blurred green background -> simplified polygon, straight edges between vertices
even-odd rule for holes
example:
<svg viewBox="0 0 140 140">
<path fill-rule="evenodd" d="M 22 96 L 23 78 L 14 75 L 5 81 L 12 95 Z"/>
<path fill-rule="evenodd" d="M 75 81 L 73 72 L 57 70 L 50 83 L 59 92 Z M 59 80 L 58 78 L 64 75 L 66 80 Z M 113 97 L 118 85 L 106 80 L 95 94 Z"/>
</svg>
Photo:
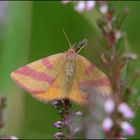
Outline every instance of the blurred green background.
<svg viewBox="0 0 140 140">
<path fill-rule="evenodd" d="M 4 134 L 9 135 L 14 135 L 20 138 L 53 138 L 53 133 L 57 131 L 52 125 L 58 118 L 57 112 L 50 104 L 46 104 L 39 102 L 26 93 L 15 84 L 10 78 L 10 73 L 20 67 L 28 63 L 47 56 L 60 52 L 66 51 L 69 47 L 62 31 L 64 28 L 71 42 L 73 43 L 81 41 L 83 38 L 87 38 L 89 42 L 87 48 L 83 50 L 81 54 L 93 61 L 100 68 L 99 58 L 98 54 L 102 51 L 97 46 L 98 35 L 100 34 L 96 24 L 96 17 L 99 17 L 95 8 L 92 13 L 91 11 L 90 13 L 86 11 L 80 14 L 73 10 L 73 6 L 71 4 L 63 5 L 59 2 L 55 1 L 51 2 L 47 1 L 22 1 L 18 2 L 10 1 L 1 1 L 0 4 L 0 95 L 4 95 L 8 98 L 6 114 L 6 125 L 4 130 Z M 130 12 L 123 25 L 123 29 L 127 34 L 127 35 L 131 49 L 139 55 L 140 51 L 139 47 L 140 43 L 140 2 L 124 1 L 122 2 L 113 2 L 114 7 L 116 8 L 116 12 L 121 11 L 124 7 L 128 7 Z M 138 109 L 137 115 L 133 122 L 133 124 L 137 131 L 134 138 L 140 138 L 140 133 L 139 135 L 140 127 L 139 120 L 140 116 L 140 112 Z M 138 58 L 137 62 L 131 64 L 130 69 L 140 68 L 140 59 Z M 140 80 L 138 80 L 136 86 L 138 89 L 138 95 L 140 91 L 139 84 Z"/>
</svg>

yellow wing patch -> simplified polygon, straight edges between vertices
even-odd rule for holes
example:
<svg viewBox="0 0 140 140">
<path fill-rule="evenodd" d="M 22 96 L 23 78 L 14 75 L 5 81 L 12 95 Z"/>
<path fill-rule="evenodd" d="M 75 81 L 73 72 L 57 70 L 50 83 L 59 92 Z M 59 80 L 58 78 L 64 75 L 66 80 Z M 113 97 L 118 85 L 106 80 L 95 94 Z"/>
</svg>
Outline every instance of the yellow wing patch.
<svg viewBox="0 0 140 140">
<path fill-rule="evenodd" d="M 39 60 L 31 63 L 27 65 L 20 68 L 11 74 L 11 76 L 16 82 L 19 86 L 23 88 L 27 91 L 31 93 L 39 93 L 46 92 L 50 86 L 54 81 L 56 77 L 63 67 L 64 63 L 63 53 L 58 53 L 60 54 L 53 55 Z"/>
<path fill-rule="evenodd" d="M 47 91 L 36 94 L 32 94 L 32 96 L 40 100 L 45 102 L 54 100 L 59 99 L 65 98 L 66 97 L 65 90 L 66 90 L 63 85 L 64 85 L 64 81 L 63 77 L 64 73 L 63 74 L 64 70 L 63 67 L 61 70 L 52 84 L 52 86 L 51 84 Z"/>
</svg>

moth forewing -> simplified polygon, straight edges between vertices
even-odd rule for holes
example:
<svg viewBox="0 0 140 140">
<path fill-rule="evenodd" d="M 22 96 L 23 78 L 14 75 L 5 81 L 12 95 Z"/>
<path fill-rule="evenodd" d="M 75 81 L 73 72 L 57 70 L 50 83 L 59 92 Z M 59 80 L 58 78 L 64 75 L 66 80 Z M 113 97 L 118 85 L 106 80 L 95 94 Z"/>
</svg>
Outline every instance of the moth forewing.
<svg viewBox="0 0 140 140">
<path fill-rule="evenodd" d="M 22 67 L 11 73 L 11 78 L 21 87 L 27 91 L 34 94 L 46 92 L 48 89 L 52 84 L 56 78 L 56 77 L 63 67 L 64 60 L 63 57 L 63 53 L 57 53 L 59 54 L 52 55 L 50 56 L 36 61 Z"/>
</svg>

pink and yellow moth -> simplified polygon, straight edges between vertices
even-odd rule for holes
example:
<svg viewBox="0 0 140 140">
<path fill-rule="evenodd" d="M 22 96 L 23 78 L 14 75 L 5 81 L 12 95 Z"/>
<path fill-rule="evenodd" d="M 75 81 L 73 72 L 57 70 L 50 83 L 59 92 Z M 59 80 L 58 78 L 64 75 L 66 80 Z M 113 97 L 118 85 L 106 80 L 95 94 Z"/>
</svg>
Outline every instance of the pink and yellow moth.
<svg viewBox="0 0 140 140">
<path fill-rule="evenodd" d="M 17 84 L 28 92 L 32 94 L 31 95 L 39 100 L 46 102 L 58 99 L 62 99 L 67 98 L 77 103 L 82 104 L 86 102 L 86 97 L 84 91 L 80 90 L 80 87 L 86 85 L 93 88 L 97 93 L 103 94 L 107 94 L 111 93 L 111 89 L 110 82 L 107 76 L 88 60 L 84 57 L 78 54 L 78 53 L 85 45 L 86 40 L 85 40 L 76 45 L 71 46 L 67 52 L 63 53 L 58 53 L 39 60 L 31 63 L 22 67 L 11 73 L 11 76 Z"/>
</svg>

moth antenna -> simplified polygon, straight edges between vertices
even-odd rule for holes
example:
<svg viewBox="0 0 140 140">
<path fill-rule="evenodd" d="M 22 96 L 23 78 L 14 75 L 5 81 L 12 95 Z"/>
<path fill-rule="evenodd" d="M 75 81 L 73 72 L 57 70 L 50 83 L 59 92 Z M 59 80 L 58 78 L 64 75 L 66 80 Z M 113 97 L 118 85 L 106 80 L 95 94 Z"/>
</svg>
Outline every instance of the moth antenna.
<svg viewBox="0 0 140 140">
<path fill-rule="evenodd" d="M 85 47 L 83 46 L 76 52 L 78 53 Z"/>
<path fill-rule="evenodd" d="M 69 45 L 71 49 L 72 46 L 69 39 L 68 38 L 68 37 L 65 31 L 64 30 L 63 28 L 63 32 Z"/>
</svg>

